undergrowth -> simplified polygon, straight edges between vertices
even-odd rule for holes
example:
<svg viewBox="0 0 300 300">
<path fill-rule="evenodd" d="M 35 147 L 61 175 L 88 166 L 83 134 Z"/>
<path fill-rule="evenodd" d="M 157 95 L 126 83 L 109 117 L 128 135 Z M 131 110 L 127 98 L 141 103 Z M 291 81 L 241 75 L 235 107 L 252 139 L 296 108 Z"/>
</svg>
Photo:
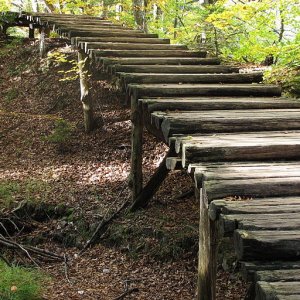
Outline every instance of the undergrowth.
<svg viewBox="0 0 300 300">
<path fill-rule="evenodd" d="M 18 266 L 9 266 L 0 260 L 0 300 L 37 300 L 41 299 L 42 288 L 46 280 L 45 276 L 36 270 L 23 268 Z"/>
</svg>

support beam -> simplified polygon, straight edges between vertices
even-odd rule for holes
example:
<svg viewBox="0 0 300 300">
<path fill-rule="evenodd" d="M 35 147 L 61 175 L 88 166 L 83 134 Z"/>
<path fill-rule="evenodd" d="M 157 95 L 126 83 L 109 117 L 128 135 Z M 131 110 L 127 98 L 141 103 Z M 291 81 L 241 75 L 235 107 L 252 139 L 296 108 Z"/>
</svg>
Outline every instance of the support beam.
<svg viewBox="0 0 300 300">
<path fill-rule="evenodd" d="M 93 130 L 95 126 L 95 122 L 93 112 L 93 105 L 91 97 L 89 93 L 89 68 L 90 60 L 88 56 L 82 51 L 78 51 L 78 63 L 80 80 L 81 100 L 83 107 L 84 118 L 84 122 L 85 130 L 87 133 Z"/>
<path fill-rule="evenodd" d="M 29 37 L 30 39 L 34 39 L 35 35 L 33 34 L 35 33 L 34 30 L 34 25 L 33 24 L 29 24 Z"/>
<path fill-rule="evenodd" d="M 216 296 L 216 268 L 217 238 L 217 234 L 216 223 L 210 220 L 209 215 L 209 206 L 208 199 L 206 195 L 205 190 L 201 188 L 197 190 L 196 194 L 200 195 L 200 210 L 199 233 L 199 243 L 198 272 L 197 295 L 197 300 L 214 300 Z"/>
<path fill-rule="evenodd" d="M 165 179 L 170 171 L 167 167 L 166 163 L 167 159 L 170 155 L 170 149 L 165 156 L 165 157 L 149 181 L 138 196 L 134 200 L 134 202 L 130 208 L 130 211 L 136 211 L 137 209 L 146 207 Z"/>
<path fill-rule="evenodd" d="M 132 135 L 131 139 L 132 144 L 131 155 L 131 168 L 130 183 L 132 186 L 132 198 L 134 202 L 142 190 L 143 183 L 142 164 L 142 156 L 143 134 L 143 120 L 142 109 L 138 102 L 138 98 L 136 94 L 131 94 L 131 111 L 132 131 Z"/>
<path fill-rule="evenodd" d="M 46 52 L 45 37 L 45 29 L 46 28 L 42 27 L 40 32 L 39 49 L 40 53 L 40 57 L 43 58 L 46 56 Z"/>
</svg>

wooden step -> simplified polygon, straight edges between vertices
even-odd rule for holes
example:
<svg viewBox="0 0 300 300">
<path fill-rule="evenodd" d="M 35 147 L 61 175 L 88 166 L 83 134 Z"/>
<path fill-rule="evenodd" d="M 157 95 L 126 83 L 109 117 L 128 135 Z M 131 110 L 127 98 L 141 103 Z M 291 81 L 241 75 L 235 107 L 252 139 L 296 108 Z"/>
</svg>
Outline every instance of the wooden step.
<svg viewBox="0 0 300 300">
<path fill-rule="evenodd" d="M 195 73 L 189 74 L 181 74 L 159 73 L 130 73 L 118 72 L 117 74 L 121 79 L 122 84 L 126 86 L 133 83 L 177 83 L 251 83 L 255 82 L 258 83 L 263 80 L 263 74 L 258 72 L 245 74 L 234 73 L 232 74 L 199 74 Z"/>
<path fill-rule="evenodd" d="M 176 110 L 185 111 L 210 110 L 214 110 L 247 109 L 259 109 L 296 108 L 300 108 L 300 101 L 295 100 L 287 98 L 280 98 L 246 97 L 242 98 L 242 97 L 237 98 L 231 97 L 214 97 L 212 102 L 212 98 L 208 97 L 171 97 L 169 98 L 146 98 L 138 100 L 142 103 L 144 112 L 151 113 L 155 111 L 163 111 L 168 110 L 172 111 Z"/>
<path fill-rule="evenodd" d="M 165 73 L 170 74 L 195 74 L 200 73 L 205 74 L 228 73 L 239 73 L 239 68 L 233 66 L 217 65 L 115 65 L 111 72 L 116 73 L 120 73 L 118 72 L 127 73 L 135 73 L 148 74 L 150 73 L 161 74 L 157 76 L 163 77 Z M 208 63 L 208 59 L 204 59 L 202 63 Z M 216 60 L 212 60 L 212 63 L 217 62 Z M 138 76 L 142 76 L 144 75 L 135 74 Z"/>
<path fill-rule="evenodd" d="M 204 57 L 206 56 L 206 52 L 198 52 L 186 50 L 131 50 L 94 50 L 92 49 L 88 51 L 90 52 L 93 57 Z"/>
<path fill-rule="evenodd" d="M 163 65 L 166 67 L 166 65 L 216 65 L 220 64 L 220 60 L 216 58 L 212 58 L 186 57 L 174 57 L 162 58 L 156 57 L 158 58 L 151 58 L 151 60 L 147 58 L 99 58 L 99 61 L 101 61 L 105 67 L 114 65 L 118 65 L 115 67 L 114 71 L 121 71 L 132 72 L 134 66 L 141 66 L 141 72 L 148 72 L 146 68 L 144 68 L 148 66 Z M 125 65 L 130 68 L 124 69 L 119 68 L 119 65 L 121 66 Z M 234 69 L 238 71 L 238 67 Z M 136 69 L 135 73 L 139 72 Z M 161 66 L 157 66 L 161 69 Z M 170 74 L 171 72 L 168 70 Z M 155 71 L 156 73 L 159 71 Z"/>
<path fill-rule="evenodd" d="M 281 87 L 274 85 L 250 84 L 138 84 L 129 84 L 128 87 L 129 94 L 134 96 L 136 99 L 147 96 L 157 96 L 161 97 L 168 96 L 239 96 L 272 97 L 281 95 Z"/>
<path fill-rule="evenodd" d="M 300 258 L 300 230 L 280 231 L 254 231 L 236 230 L 234 234 L 234 240 L 237 258 L 241 260 L 275 260 L 284 259 L 288 260 L 292 258 L 296 260 Z M 299 293 L 300 291 L 300 283 L 299 285 Z"/>
<path fill-rule="evenodd" d="M 73 28 L 69 27 L 71 28 L 56 28 L 55 30 L 62 34 L 64 33 L 75 32 L 86 34 L 86 36 L 89 36 L 91 34 L 95 34 L 96 37 L 98 33 L 99 34 L 115 34 L 120 36 L 124 35 L 129 36 L 135 36 L 136 34 L 141 35 L 142 35 L 146 34 L 139 30 L 134 30 L 122 29 L 116 28 L 118 29 L 107 28 L 105 27 L 97 29 L 92 30 L 88 29 L 78 28 Z"/>
<path fill-rule="evenodd" d="M 279 300 L 277 299 L 284 300 L 299 300 L 300 298 L 300 285 L 299 281 L 293 282 L 269 282 L 259 281 L 256 285 L 256 300 Z"/>
<path fill-rule="evenodd" d="M 121 50 L 174 50 L 188 50 L 187 46 L 183 45 L 169 44 L 154 44 L 144 43 L 146 44 L 140 43 L 107 43 L 109 42 L 103 43 L 91 43 L 85 42 L 87 43 L 81 43 L 80 47 L 87 52 L 91 49 L 100 49 Z"/>
<path fill-rule="evenodd" d="M 298 269 L 291 269 L 285 270 L 287 269 L 280 270 L 282 269 L 276 270 L 271 270 L 257 271 L 255 275 L 255 281 L 260 281 L 275 282 L 279 281 L 284 282 L 291 282 L 300 281 L 300 268 Z"/>
<path fill-rule="evenodd" d="M 124 36 L 133 37 L 153 38 L 158 38 L 158 35 L 156 34 L 152 34 L 138 33 L 140 32 L 135 33 L 131 31 L 127 31 L 111 32 L 108 31 L 104 32 L 105 31 L 99 32 L 81 31 L 75 30 L 71 30 L 73 31 L 68 31 L 67 34 L 69 38 L 80 37 L 107 37 L 105 36 L 112 37 L 126 37 Z"/>
<path fill-rule="evenodd" d="M 108 37 L 86 37 L 72 38 L 71 43 L 74 44 L 78 45 L 81 43 L 95 43 L 93 42 L 100 43 L 133 43 L 152 44 L 170 44 L 170 40 L 169 39 L 151 38 L 147 38 L 139 37 L 141 38 L 123 37 L 112 37 L 106 36 Z"/>
<path fill-rule="evenodd" d="M 300 131 L 290 132 L 271 132 L 246 133 L 226 134 L 200 135 L 195 135 L 179 136 L 170 140 L 171 147 L 175 148 L 176 153 L 180 153 L 183 167 L 187 167 L 191 163 L 221 161 L 250 161 L 265 160 L 288 159 L 300 159 Z"/>
<path fill-rule="evenodd" d="M 151 124 L 160 130 L 163 134 L 165 141 L 168 141 L 171 136 L 175 134 L 215 133 L 244 132 L 286 130 L 300 130 L 300 109 L 253 109 L 249 110 L 223 110 L 201 111 L 164 112 L 155 112 L 151 114 Z"/>
</svg>

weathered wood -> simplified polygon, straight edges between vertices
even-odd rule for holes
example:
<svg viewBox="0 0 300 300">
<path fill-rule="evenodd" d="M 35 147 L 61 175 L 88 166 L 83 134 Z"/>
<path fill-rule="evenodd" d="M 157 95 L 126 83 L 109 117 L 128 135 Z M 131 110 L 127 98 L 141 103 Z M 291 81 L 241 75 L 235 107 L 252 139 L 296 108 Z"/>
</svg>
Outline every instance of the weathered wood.
<svg viewBox="0 0 300 300">
<path fill-rule="evenodd" d="M 140 193 L 136 198 L 134 202 L 130 208 L 130 211 L 136 211 L 137 209 L 144 208 L 148 205 L 149 202 L 162 184 L 165 179 L 167 176 L 170 170 L 166 168 L 166 161 L 170 154 L 170 152 L 168 152 L 163 160 L 155 172 L 151 177 L 149 181 L 145 186 Z"/>
<path fill-rule="evenodd" d="M 174 170 L 178 169 L 178 170 L 182 168 L 181 161 L 182 160 L 176 157 L 169 157 L 168 159 L 167 157 L 166 164 L 166 168 L 169 170 Z"/>
<path fill-rule="evenodd" d="M 296 196 L 300 194 L 300 173 L 298 177 L 274 178 L 270 181 L 270 179 L 262 178 L 251 179 L 235 180 L 218 180 L 214 181 L 212 180 L 204 183 L 207 194 L 209 201 L 216 199 L 234 196 L 251 197 L 269 197 L 292 196 Z"/>
<path fill-rule="evenodd" d="M 255 72 L 257 73 L 239 74 L 198 74 L 194 73 L 188 74 L 179 74 L 159 73 L 128 73 L 118 72 L 117 75 L 120 76 L 122 83 L 125 87 L 129 84 L 134 83 L 251 83 L 255 82 L 257 83 L 261 82 L 263 77 L 261 73 Z"/>
<path fill-rule="evenodd" d="M 300 258 L 300 234 L 299 230 L 293 231 L 254 231 L 236 230 L 234 233 L 234 241 L 236 254 L 238 259 L 243 260 L 267 260 L 271 258 L 271 260 L 290 259 L 296 260 Z"/>
<path fill-rule="evenodd" d="M 103 43 L 107 42 L 110 43 L 133 43 L 152 44 L 170 44 L 170 40 L 169 39 L 155 38 L 145 38 L 141 37 L 137 38 L 127 37 L 112 37 L 108 36 L 106 37 L 84 37 L 72 38 L 72 44 L 76 44 L 77 45 L 81 43 Z"/>
<path fill-rule="evenodd" d="M 298 281 L 300 285 L 300 267 L 299 269 L 295 269 L 283 270 L 279 269 L 277 270 L 267 270 L 259 271 L 255 272 L 255 281 L 259 281 L 274 282 L 281 281 L 281 282 L 285 281 L 290 282 L 294 282 Z"/>
<path fill-rule="evenodd" d="M 136 66 L 142 66 L 139 72 L 148 72 L 148 70 L 145 66 L 152 68 L 156 65 L 165 65 L 163 66 L 170 65 L 216 65 L 220 64 L 220 60 L 216 58 L 210 58 L 188 57 L 179 57 L 175 58 L 171 57 L 163 58 L 157 57 L 149 59 L 141 58 L 130 57 L 126 58 L 98 58 L 105 66 L 112 65 L 116 65 L 114 71 L 118 71 L 133 72 L 137 73 L 139 71 L 132 69 Z M 127 66 L 123 69 L 120 67 L 125 65 Z M 159 70 L 162 67 L 158 66 Z M 155 70 L 156 74 L 159 71 Z M 170 70 L 167 71 L 171 74 Z M 234 69 L 238 71 L 238 68 Z"/>
<path fill-rule="evenodd" d="M 190 96 L 194 95 L 201 96 L 239 96 L 272 97 L 281 95 L 281 87 L 274 85 L 246 84 L 139 84 L 141 85 L 133 84 L 129 84 L 128 89 L 130 94 L 134 93 L 138 98 L 149 96 L 157 96 L 161 97 L 166 96 Z"/>
<path fill-rule="evenodd" d="M 139 33 L 143 33 L 143 31 L 139 30 L 134 30 L 129 28 L 121 27 L 115 28 L 111 28 L 108 26 L 86 26 L 82 25 L 76 26 L 62 26 L 56 25 L 55 28 L 56 29 L 60 31 L 60 32 L 67 33 L 70 31 L 75 31 L 93 33 L 109 32 L 114 33 L 124 33 L 122 32 L 130 33 L 134 33 L 132 34 Z"/>
<path fill-rule="evenodd" d="M 166 61 L 166 64 L 162 65 L 154 65 L 153 59 L 149 60 L 150 65 L 147 65 L 146 62 L 142 65 L 115 65 L 113 71 L 117 73 L 117 72 L 138 73 L 144 74 L 149 73 L 162 74 L 160 73 L 166 74 L 164 73 L 171 74 L 201 74 L 229 73 L 238 72 L 239 68 L 231 66 L 216 65 L 210 64 L 212 65 L 202 65 L 201 62 L 208 63 L 209 59 L 202 58 L 204 60 L 195 61 L 195 63 L 190 65 L 189 64 L 181 65 L 178 61 L 178 59 L 174 60 L 174 65 L 170 65 L 170 62 Z M 216 63 L 215 59 L 209 62 Z M 160 76 L 165 76 L 163 75 L 157 75 Z M 131 63 L 130 61 L 127 63 Z M 159 87 L 159 85 L 155 87 Z"/>
<path fill-rule="evenodd" d="M 81 37 L 107 37 L 105 36 L 114 37 L 124 37 L 126 36 L 131 37 L 158 38 L 157 34 L 154 34 L 136 33 L 129 31 L 109 32 L 110 31 L 103 32 L 105 31 L 99 32 L 93 32 L 85 31 L 71 30 L 73 31 L 68 31 L 68 38 Z"/>
<path fill-rule="evenodd" d="M 296 270 L 294 269 L 300 270 L 300 262 L 298 261 L 256 261 L 248 262 L 242 261 L 238 264 L 240 264 L 241 273 L 242 273 L 244 279 L 248 281 L 255 281 L 255 274 L 257 271 L 278 270 Z"/>
<path fill-rule="evenodd" d="M 229 111 L 225 110 L 221 110 L 192 112 L 173 112 L 161 114 L 153 113 L 152 116 L 155 119 L 161 119 L 161 124 L 159 120 L 157 120 L 158 127 L 160 126 L 166 141 L 168 141 L 169 137 L 174 134 L 212 133 L 215 132 L 236 132 L 253 131 L 295 130 L 300 129 L 300 110 L 296 109 L 280 110 L 282 109 L 274 110 L 254 110 L 233 110 Z"/>
<path fill-rule="evenodd" d="M 242 109 L 276 109 L 280 108 L 284 109 L 291 108 L 300 108 L 300 102 L 292 99 L 284 98 L 280 98 L 246 97 L 248 98 L 242 97 L 235 98 L 233 97 L 214 97 L 212 102 L 212 98 L 208 97 L 194 97 L 186 98 L 175 97 L 171 98 L 156 98 L 148 99 L 146 98 L 138 100 L 143 104 L 143 110 L 149 113 L 156 111 L 175 110 L 186 111 L 209 110 L 219 110 Z"/>
<path fill-rule="evenodd" d="M 300 286 L 299 282 L 273 282 L 275 283 L 259 281 L 256 285 L 256 298 L 254 299 L 261 300 L 279 300 L 277 299 L 283 300 L 287 299 L 292 300 L 296 300 L 300 299 Z"/>
<path fill-rule="evenodd" d="M 132 127 L 131 144 L 132 142 L 131 151 L 131 168 L 130 181 L 130 185 L 132 185 L 132 198 L 134 202 L 142 190 L 143 184 L 142 161 L 143 132 L 143 122 L 142 109 L 139 105 L 137 97 L 131 96 L 131 115 Z"/>
<path fill-rule="evenodd" d="M 115 42 L 95 43 L 86 42 L 81 44 L 81 48 L 85 50 L 87 52 L 92 49 L 100 49 L 121 50 L 187 50 L 187 47 L 183 45 L 169 44 L 161 44 L 139 43 L 119 43 Z"/>
<path fill-rule="evenodd" d="M 99 56 L 100 57 L 179 57 L 204 57 L 206 56 L 206 52 L 198 52 L 187 50 L 96 50 L 92 49 L 88 51 L 95 57 Z"/>
<path fill-rule="evenodd" d="M 214 299 L 213 290 L 212 274 L 211 249 L 211 244 L 210 227 L 211 223 L 209 218 L 208 209 L 208 200 L 205 193 L 202 193 L 202 190 L 200 190 L 200 201 L 199 236 L 199 241 L 198 264 L 198 271 L 197 294 L 197 300 L 209 300 Z"/>
<path fill-rule="evenodd" d="M 41 29 L 39 43 L 39 49 L 40 57 L 43 58 L 46 56 L 46 52 L 45 37 L 45 29 L 43 26 Z"/>
<path fill-rule="evenodd" d="M 176 138 L 175 147 L 175 151 L 181 154 L 182 163 L 183 167 L 187 167 L 189 163 L 193 163 L 209 161 L 244 161 L 282 159 L 298 159 L 300 155 L 300 141 L 299 143 L 300 132 L 294 132 L 270 132 L 252 133 L 222 134 L 195 136 L 185 136 Z"/>
<path fill-rule="evenodd" d="M 29 39 L 34 39 L 35 37 L 35 29 L 33 24 L 30 24 L 29 27 Z"/>
<path fill-rule="evenodd" d="M 84 52 L 80 51 L 78 53 L 78 61 L 80 80 L 81 100 L 83 107 L 84 118 L 85 132 L 89 132 L 93 130 L 95 126 L 95 122 L 93 114 L 93 105 L 91 97 L 89 93 L 89 66 L 90 62 L 88 57 Z"/>
</svg>

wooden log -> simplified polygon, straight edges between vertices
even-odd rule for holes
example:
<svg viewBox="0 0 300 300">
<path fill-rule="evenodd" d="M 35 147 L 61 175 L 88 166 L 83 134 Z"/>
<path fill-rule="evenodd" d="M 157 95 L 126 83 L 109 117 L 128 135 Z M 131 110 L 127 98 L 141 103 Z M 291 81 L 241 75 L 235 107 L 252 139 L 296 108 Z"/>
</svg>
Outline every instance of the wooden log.
<svg viewBox="0 0 300 300">
<path fill-rule="evenodd" d="M 276 98 L 250 97 L 240 97 L 236 98 L 232 97 L 214 97 L 212 102 L 212 98 L 208 97 L 192 97 L 188 98 L 173 97 L 169 98 L 156 98 L 148 99 L 146 98 L 138 100 L 143 104 L 143 111 L 147 111 L 149 113 L 156 111 L 164 111 L 168 110 L 173 111 L 177 110 L 184 111 L 211 110 L 219 110 L 242 109 L 259 109 L 300 108 L 300 102 L 292 99 L 284 98 Z"/>
<path fill-rule="evenodd" d="M 200 205 L 199 228 L 199 240 L 198 263 L 198 270 L 197 293 L 197 300 L 209 300 L 213 299 L 212 291 L 212 287 L 213 283 L 211 281 L 212 272 L 211 268 L 210 253 L 211 255 L 210 248 L 210 222 L 208 212 L 208 202 L 205 194 L 200 189 Z"/>
<path fill-rule="evenodd" d="M 180 158 L 174 157 L 168 157 L 166 161 L 166 168 L 171 171 L 175 170 L 179 170 L 182 169 L 181 160 Z"/>
<path fill-rule="evenodd" d="M 281 95 L 281 87 L 274 85 L 246 84 L 139 84 L 141 85 L 133 84 L 129 84 L 128 87 L 129 93 L 135 93 L 140 98 L 147 96 L 157 96 L 161 97 L 166 96 L 194 96 L 192 95 L 201 96 L 242 96 L 265 97 L 272 97 Z"/>
<path fill-rule="evenodd" d="M 186 50 L 94 50 L 92 49 L 88 51 L 91 52 L 93 56 L 98 57 L 179 57 L 204 57 L 206 56 L 206 52 L 198 52 Z"/>
<path fill-rule="evenodd" d="M 195 73 L 189 74 L 180 74 L 158 73 L 128 73 L 118 72 L 117 74 L 120 78 L 125 87 L 129 84 L 134 83 L 197 83 L 251 83 L 255 82 L 258 83 L 262 81 L 262 73 L 258 73 L 238 74 L 199 74 Z"/>
<path fill-rule="evenodd" d="M 182 163 L 183 167 L 187 167 L 190 163 L 221 161 L 251 161 L 260 160 L 293 159 L 298 159 L 300 151 L 299 132 L 262 132 L 260 133 L 250 133 L 224 134 L 206 135 L 195 137 L 196 136 L 177 137 L 175 144 L 175 151 L 181 154 Z"/>
<path fill-rule="evenodd" d="M 29 39 L 34 39 L 35 37 L 34 32 L 35 34 L 35 29 L 33 24 L 30 24 L 29 27 Z"/>
<path fill-rule="evenodd" d="M 230 66 L 214 65 L 201 65 L 201 61 L 199 60 L 192 65 L 116 65 L 114 68 L 114 72 L 123 73 L 125 72 L 130 73 L 138 73 L 145 74 L 149 73 L 162 74 L 206 74 L 226 73 L 239 72 L 239 68 Z M 210 61 L 212 64 L 218 62 L 215 60 L 204 59 L 202 61 L 203 63 L 207 63 Z M 163 75 L 157 75 L 160 76 L 165 76 Z M 135 75 L 138 76 L 140 75 Z"/>
<path fill-rule="evenodd" d="M 130 181 L 130 185 L 132 185 L 132 198 L 134 202 L 142 190 L 143 184 L 142 161 L 143 132 L 143 122 L 142 109 L 139 105 L 138 100 L 133 94 L 131 97 L 131 115 L 132 127 L 131 144 L 132 142 L 131 151 L 131 166 Z"/>
<path fill-rule="evenodd" d="M 271 197 L 292 196 L 296 196 L 300 194 L 300 177 L 289 177 L 285 178 L 273 178 L 271 182 L 270 179 L 260 178 L 253 179 L 233 180 L 223 180 L 209 181 L 204 183 L 206 188 L 207 196 L 210 201 L 217 199 L 228 197 L 236 196 L 245 197 Z"/>
<path fill-rule="evenodd" d="M 281 231 L 254 231 L 236 230 L 234 233 L 234 238 L 235 250 L 238 260 L 278 260 L 285 259 L 287 260 L 291 259 L 296 260 L 300 258 L 300 235 L 299 230 Z"/>
<path fill-rule="evenodd" d="M 43 58 L 46 56 L 46 51 L 45 38 L 46 32 L 45 34 L 45 29 L 43 26 L 41 29 L 39 43 L 39 49 L 40 57 Z"/>
<path fill-rule="evenodd" d="M 112 32 L 106 31 L 105 33 L 104 31 L 100 32 L 93 32 L 85 31 L 71 30 L 73 31 L 68 31 L 68 38 L 70 39 L 76 37 L 107 37 L 105 36 L 114 37 L 124 37 L 126 36 L 131 37 L 135 37 L 154 38 L 158 38 L 157 34 L 133 33 L 135 32 L 128 31 Z"/>
<path fill-rule="evenodd" d="M 281 270 L 282 269 L 274 270 L 264 270 L 255 272 L 255 281 L 277 282 L 299 282 L 300 285 L 300 267 L 299 269 L 295 269 Z"/>
<path fill-rule="evenodd" d="M 87 51 L 91 49 L 100 49 L 121 50 L 174 50 L 187 50 L 187 48 L 185 45 L 167 44 L 161 44 L 139 43 L 130 43 L 122 42 L 124 43 L 111 42 L 99 43 L 101 42 L 95 43 L 85 42 L 83 46 L 83 48 Z"/>
<path fill-rule="evenodd" d="M 166 168 L 166 161 L 169 156 L 172 153 L 169 151 L 165 156 L 163 160 L 155 172 L 151 177 L 149 181 L 142 190 L 139 195 L 135 198 L 133 203 L 130 208 L 130 211 L 136 211 L 137 209 L 144 208 L 148 205 L 149 202 L 162 184 L 165 179 L 167 176 L 170 170 Z"/>
<path fill-rule="evenodd" d="M 117 33 L 125 33 L 123 32 L 135 34 L 136 33 L 143 33 L 143 31 L 139 30 L 135 30 L 127 28 L 122 27 L 120 28 L 111 28 L 108 26 L 98 26 L 93 28 L 89 26 L 74 26 L 70 27 L 64 26 L 56 26 L 54 27 L 64 33 L 68 33 L 70 31 L 88 32 L 91 33 L 99 33 L 103 32 L 108 33 L 106 32 Z"/>
<path fill-rule="evenodd" d="M 256 285 L 256 298 L 254 299 L 261 300 L 279 300 L 277 299 L 284 300 L 298 300 L 300 297 L 300 286 L 299 282 L 267 282 L 259 281 Z"/>
<path fill-rule="evenodd" d="M 112 37 L 106 36 L 108 37 L 85 37 L 73 38 L 71 42 L 74 44 L 78 45 L 80 43 L 107 43 L 105 42 L 112 43 L 133 43 L 152 44 L 170 44 L 170 40 L 169 39 L 155 38 L 145 38 L 141 37 L 137 38 L 125 37 Z"/>
<path fill-rule="evenodd" d="M 89 132 L 93 130 L 95 126 L 94 114 L 93 109 L 93 103 L 91 97 L 89 93 L 89 66 L 90 62 L 88 57 L 84 52 L 80 51 L 78 53 L 78 62 L 80 79 L 81 101 L 83 106 L 84 120 L 85 132 Z"/>
<path fill-rule="evenodd" d="M 256 261 L 248 262 L 242 261 L 238 264 L 240 264 L 241 274 L 242 272 L 243 278 L 247 281 L 255 281 L 255 274 L 257 271 L 278 270 L 300 270 L 300 262 L 298 261 Z"/>
</svg>

